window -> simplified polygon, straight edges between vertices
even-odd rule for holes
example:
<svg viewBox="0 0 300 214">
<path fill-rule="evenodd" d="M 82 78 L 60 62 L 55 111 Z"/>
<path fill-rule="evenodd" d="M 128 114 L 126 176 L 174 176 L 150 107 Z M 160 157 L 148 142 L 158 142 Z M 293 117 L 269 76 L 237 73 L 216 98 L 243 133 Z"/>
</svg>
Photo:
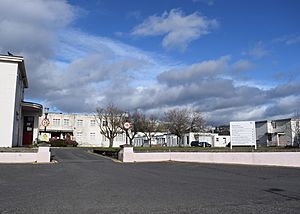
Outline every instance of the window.
<svg viewBox="0 0 300 214">
<path fill-rule="evenodd" d="M 268 135 L 268 141 L 272 141 L 272 134 L 270 133 L 268 133 L 267 137 Z"/>
<path fill-rule="evenodd" d="M 118 133 L 116 137 L 116 141 L 122 141 L 120 142 L 124 141 L 124 137 L 123 133 Z"/>
<path fill-rule="evenodd" d="M 94 120 L 90 120 L 90 126 L 95 126 L 96 125 L 96 121 Z"/>
<path fill-rule="evenodd" d="M 276 122 L 274 121 L 271 122 L 273 129 L 277 128 L 276 127 Z"/>
<path fill-rule="evenodd" d="M 78 127 L 82 127 L 83 125 L 83 120 L 77 120 L 77 125 Z"/>
<path fill-rule="evenodd" d="M 95 140 L 95 132 L 91 132 L 90 134 L 90 138 L 91 140 Z"/>
<path fill-rule="evenodd" d="M 63 124 L 65 126 L 69 126 L 69 119 L 64 119 Z"/>
<path fill-rule="evenodd" d="M 217 143 L 219 140 L 219 138 L 216 138 Z"/>
<path fill-rule="evenodd" d="M 77 132 L 76 136 L 76 140 L 81 140 L 82 138 L 82 132 Z"/>
<path fill-rule="evenodd" d="M 60 119 L 53 119 L 53 126 L 60 126 Z"/>
</svg>

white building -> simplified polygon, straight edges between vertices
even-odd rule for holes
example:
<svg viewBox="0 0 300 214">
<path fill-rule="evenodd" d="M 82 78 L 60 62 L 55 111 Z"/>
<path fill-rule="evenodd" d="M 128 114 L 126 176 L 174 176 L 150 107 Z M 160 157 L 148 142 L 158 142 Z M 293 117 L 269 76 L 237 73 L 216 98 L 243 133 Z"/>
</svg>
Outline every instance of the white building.
<svg viewBox="0 0 300 214">
<path fill-rule="evenodd" d="M 46 119 L 49 119 L 50 123 L 46 128 L 46 132 L 40 121 L 40 140 L 48 140 L 48 138 L 53 138 L 64 139 L 68 135 L 74 140 L 78 142 L 78 146 L 99 147 L 109 147 L 109 140 L 105 136 L 100 133 L 99 122 L 95 116 L 90 114 L 71 114 L 53 113 L 49 113 Z M 125 133 L 119 133 L 114 140 L 113 147 L 118 147 L 126 143 L 126 137 Z M 44 116 L 39 118 L 41 122 L 44 118 Z M 45 132 L 47 136 L 47 139 L 44 138 Z"/>
<path fill-rule="evenodd" d="M 224 135 L 219 135 L 215 133 L 195 133 L 191 132 L 183 135 L 183 146 L 190 146 L 191 141 L 207 142 L 213 146 L 214 147 L 225 147 L 230 141 L 230 136 Z M 151 139 L 151 145 L 156 146 L 166 146 L 170 147 L 175 146 L 179 146 L 179 140 L 177 136 L 173 134 L 163 133 L 157 132 L 159 133 L 154 133 Z M 145 136 L 143 133 L 138 133 L 134 139 L 134 146 L 150 146 L 149 141 Z"/>
<path fill-rule="evenodd" d="M 286 119 L 272 120 L 256 121 L 255 123 L 256 129 L 256 133 L 257 145 L 262 146 L 295 146 L 299 143 L 300 131 L 299 126 L 300 128 L 300 123 L 299 119 L 296 119 L 288 118 Z"/>
<path fill-rule="evenodd" d="M 34 103 L 24 102 L 24 88 L 28 88 L 28 82 L 24 62 L 24 58 L 19 56 L 12 56 L 0 55 L 0 104 L 1 108 L 0 115 L 0 124 L 1 136 L 0 147 L 8 147 L 30 145 L 38 138 L 38 118 L 42 113 L 42 106 Z"/>
</svg>

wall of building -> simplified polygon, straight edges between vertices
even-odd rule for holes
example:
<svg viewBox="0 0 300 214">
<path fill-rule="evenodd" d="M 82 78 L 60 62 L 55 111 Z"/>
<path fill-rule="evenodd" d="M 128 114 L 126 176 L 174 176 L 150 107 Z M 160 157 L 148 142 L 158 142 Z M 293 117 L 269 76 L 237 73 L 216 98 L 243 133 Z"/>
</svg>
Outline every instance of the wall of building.
<svg viewBox="0 0 300 214">
<path fill-rule="evenodd" d="M 16 81 L 17 81 L 16 87 L 15 98 L 15 112 L 14 123 L 13 140 L 12 142 L 13 146 L 20 146 L 22 145 L 23 131 L 23 119 L 21 102 L 24 100 L 24 87 L 23 80 L 22 78 L 20 69 L 18 67 L 17 73 L 17 77 Z"/>
<path fill-rule="evenodd" d="M 109 147 L 109 140 L 105 136 L 100 133 L 99 122 L 94 115 L 88 114 L 70 114 L 52 113 L 48 113 L 48 118 L 51 124 L 47 128 L 47 132 L 58 133 L 62 133 L 59 138 L 63 138 L 63 133 L 72 133 L 72 139 L 77 141 L 79 145 L 77 146 L 105 147 Z M 126 138 L 125 133 L 120 133 L 114 140 L 113 147 L 118 147 L 126 143 Z M 44 128 L 41 124 L 41 122 L 44 118 L 44 116 L 40 117 L 40 133 L 43 133 Z"/>
<path fill-rule="evenodd" d="M 259 121 L 261 122 L 257 122 L 255 123 L 256 129 L 256 134 L 257 146 L 267 146 L 268 144 L 268 128 L 267 124 L 268 125 L 267 121 Z"/>
<path fill-rule="evenodd" d="M 1 108 L 0 115 L 0 124 L 1 136 L 0 147 L 12 147 L 12 142 L 17 143 L 17 138 L 16 140 L 18 130 L 14 130 L 14 123 L 16 123 L 16 116 L 21 117 L 21 115 L 16 115 L 16 111 L 15 106 L 16 106 L 15 99 L 17 84 L 17 79 L 18 63 L 12 63 L 0 61 L 0 69 L 1 67 L 0 78 L 1 83 L 0 86 L 0 104 Z"/>
</svg>

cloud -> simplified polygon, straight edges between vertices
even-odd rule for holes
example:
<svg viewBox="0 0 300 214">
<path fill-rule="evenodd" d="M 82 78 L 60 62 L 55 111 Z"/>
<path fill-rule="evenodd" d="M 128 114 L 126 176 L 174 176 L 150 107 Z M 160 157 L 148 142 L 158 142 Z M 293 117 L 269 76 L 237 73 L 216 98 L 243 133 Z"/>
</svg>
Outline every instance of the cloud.
<svg viewBox="0 0 300 214">
<path fill-rule="evenodd" d="M 249 51 L 245 52 L 243 52 L 243 55 L 248 55 L 253 57 L 257 59 L 260 59 L 264 57 L 269 55 L 269 51 L 266 49 L 264 44 L 261 41 L 257 43 L 253 46 L 255 47 L 250 48 Z"/>
<path fill-rule="evenodd" d="M 300 35 L 298 34 L 290 34 L 292 35 L 287 35 L 274 39 L 273 42 L 278 42 L 283 43 L 287 45 L 293 45 L 299 43 L 300 43 Z"/>
<path fill-rule="evenodd" d="M 18 53 L 31 52 L 31 55 L 39 55 L 42 57 L 48 57 L 52 55 L 54 50 L 50 47 L 56 42 L 56 31 L 68 25 L 75 17 L 76 8 L 71 6 L 64 1 L 52 0 L 54 1 L 28 0 L 24 0 L 21 5 L 16 1 L 5 0 L 1 1 L 0 14 L 0 40 L 6 42 L 1 44 L 1 51 L 5 51 L 9 50 L 14 53 L 14 52 Z M 44 44 L 48 42 L 48 46 Z"/>
<path fill-rule="evenodd" d="M 209 123 L 220 124 L 235 120 L 262 119 L 285 116 L 299 106 L 300 81 L 294 80 L 266 88 L 263 81 L 259 86 L 257 78 L 246 82 L 240 81 L 239 75 L 252 70 L 255 65 L 247 58 L 234 60 L 229 56 L 222 56 L 218 58 L 199 61 L 192 64 L 185 64 L 171 60 L 166 56 L 144 51 L 116 40 L 105 37 L 92 35 L 72 28 L 72 24 L 76 19 L 76 9 L 66 1 L 27 1 L 26 4 L 15 4 L 13 8 L 7 1 L 3 1 L 0 10 L 1 21 L 0 26 L 0 51 L 5 53 L 7 50 L 24 56 L 29 80 L 29 88 L 26 93 L 27 99 L 41 101 L 45 106 L 64 112 L 94 112 L 96 106 L 104 106 L 112 101 L 125 110 L 133 110 L 138 108 L 148 112 L 161 114 L 166 110 L 176 107 L 190 107 L 202 111 Z M 177 18 L 179 22 L 178 26 L 184 25 L 188 20 L 192 23 L 197 23 L 197 18 L 202 17 L 197 13 L 185 16 L 180 11 L 176 10 L 159 17 L 154 15 L 154 19 L 161 20 L 162 25 L 166 20 Z M 198 28 L 198 24 L 192 24 L 187 30 Z M 166 36 L 176 30 L 171 29 L 165 33 L 161 34 Z M 10 15 L 6 14 L 9 9 Z M 3 29 L 7 28 L 7 32 Z"/>
<path fill-rule="evenodd" d="M 176 49 L 185 50 L 189 44 L 191 42 L 211 32 L 210 31 L 218 26 L 218 22 L 214 19 L 209 19 L 201 15 L 197 12 L 193 13 L 189 15 L 185 15 L 180 9 L 172 9 L 169 13 L 165 12 L 160 16 L 155 15 L 151 16 L 142 23 L 136 26 L 133 30 L 131 34 L 137 36 L 164 36 L 162 43 L 162 46 L 167 49 Z"/>
<path fill-rule="evenodd" d="M 198 2 L 206 4 L 209 6 L 213 6 L 215 3 L 215 1 L 213 0 L 191 0 L 194 2 Z"/>
<path fill-rule="evenodd" d="M 158 75 L 158 81 L 162 83 L 165 83 L 169 85 L 180 84 L 196 82 L 221 73 L 225 71 L 227 67 L 227 61 L 228 61 L 230 57 L 228 56 L 224 56 L 217 60 L 209 60 L 194 64 L 186 68 L 180 69 L 175 69 L 167 71 L 164 72 Z"/>
</svg>

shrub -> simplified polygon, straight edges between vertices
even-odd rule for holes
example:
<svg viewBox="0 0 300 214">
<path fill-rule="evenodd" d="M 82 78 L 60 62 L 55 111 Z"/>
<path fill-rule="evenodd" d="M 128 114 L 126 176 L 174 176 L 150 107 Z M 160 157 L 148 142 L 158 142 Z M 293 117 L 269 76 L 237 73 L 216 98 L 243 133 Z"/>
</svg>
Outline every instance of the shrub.
<svg viewBox="0 0 300 214">
<path fill-rule="evenodd" d="M 53 147 L 75 147 L 79 144 L 77 142 L 69 139 L 55 139 L 51 138 L 49 141 L 50 145 Z"/>
</svg>

